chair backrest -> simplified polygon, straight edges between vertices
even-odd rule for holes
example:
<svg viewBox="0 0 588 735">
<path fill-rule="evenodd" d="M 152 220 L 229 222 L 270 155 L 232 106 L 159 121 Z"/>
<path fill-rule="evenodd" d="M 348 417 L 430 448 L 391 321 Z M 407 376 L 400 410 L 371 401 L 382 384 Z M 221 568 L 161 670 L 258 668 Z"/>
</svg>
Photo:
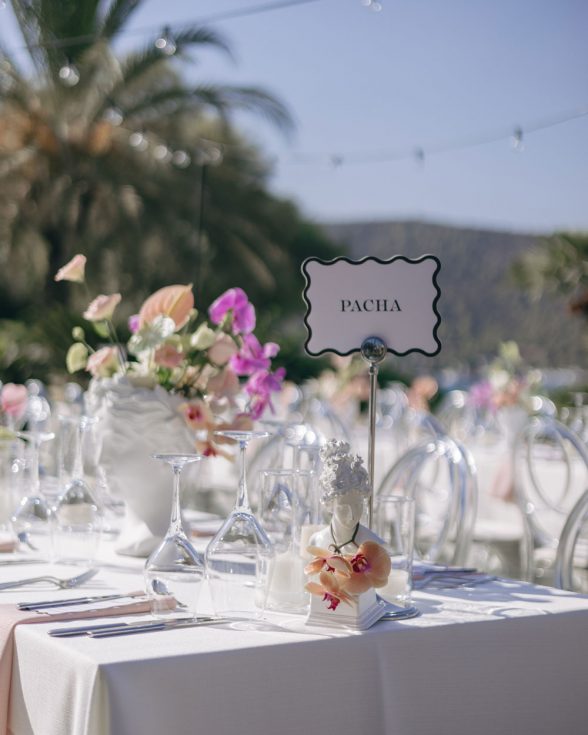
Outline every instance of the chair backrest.
<svg viewBox="0 0 588 735">
<path fill-rule="evenodd" d="M 458 564 L 465 563 L 471 543 L 477 503 L 477 484 L 474 464 L 467 450 L 448 437 L 439 436 L 409 450 L 397 461 L 384 478 L 377 492 L 374 505 L 377 514 L 379 501 L 388 495 L 400 494 L 415 497 L 416 504 L 415 556 L 425 561 Z"/>
<path fill-rule="evenodd" d="M 566 520 L 573 506 L 588 485 L 588 451 L 585 445 L 575 433 L 553 418 L 545 416 L 536 416 L 529 420 L 516 439 L 513 450 L 515 496 L 528 524 L 536 546 L 556 548 Z"/>
<path fill-rule="evenodd" d="M 554 572 L 554 580 L 555 586 L 563 589 L 576 591 L 586 594 L 588 591 L 588 490 L 585 490 L 576 503 L 569 514 L 564 525 L 558 546 Z"/>
</svg>

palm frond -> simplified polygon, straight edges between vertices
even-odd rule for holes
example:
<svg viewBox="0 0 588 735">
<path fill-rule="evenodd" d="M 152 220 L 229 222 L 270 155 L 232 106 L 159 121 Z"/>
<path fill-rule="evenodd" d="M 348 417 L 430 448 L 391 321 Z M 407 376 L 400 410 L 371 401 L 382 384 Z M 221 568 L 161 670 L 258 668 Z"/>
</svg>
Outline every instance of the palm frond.
<svg viewBox="0 0 588 735">
<path fill-rule="evenodd" d="M 109 40 L 117 36 L 124 27 L 130 17 L 140 4 L 142 0 L 113 0 L 106 13 L 100 32 L 101 37 Z"/>
</svg>

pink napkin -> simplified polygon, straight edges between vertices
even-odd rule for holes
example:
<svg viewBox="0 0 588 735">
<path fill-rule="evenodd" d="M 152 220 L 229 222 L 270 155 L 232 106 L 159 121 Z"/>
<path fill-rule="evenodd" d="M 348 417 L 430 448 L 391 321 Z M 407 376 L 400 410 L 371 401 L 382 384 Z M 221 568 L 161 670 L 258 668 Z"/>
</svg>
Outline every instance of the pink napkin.
<svg viewBox="0 0 588 735">
<path fill-rule="evenodd" d="M 14 642 L 14 630 L 16 625 L 86 619 L 125 615 L 152 612 L 152 600 L 143 599 L 106 608 L 95 609 L 47 615 L 28 611 L 21 611 L 15 605 L 5 604 L 0 606 L 0 735 L 8 735 L 8 714 L 12 673 Z M 175 607 L 175 601 L 172 597 L 168 607 Z M 158 606 L 162 606 L 162 601 L 158 601 Z"/>
</svg>

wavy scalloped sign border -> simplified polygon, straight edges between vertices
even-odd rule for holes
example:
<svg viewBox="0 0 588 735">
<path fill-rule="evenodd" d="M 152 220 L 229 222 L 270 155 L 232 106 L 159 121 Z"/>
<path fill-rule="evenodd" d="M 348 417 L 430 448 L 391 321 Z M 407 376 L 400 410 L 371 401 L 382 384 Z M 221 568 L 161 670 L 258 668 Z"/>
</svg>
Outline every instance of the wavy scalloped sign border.
<svg viewBox="0 0 588 735">
<path fill-rule="evenodd" d="M 431 255 L 424 255 L 416 259 L 398 255 L 387 261 L 371 256 L 355 261 L 343 256 L 326 262 L 313 256 L 302 263 L 302 273 L 307 281 L 302 295 L 308 307 L 304 319 L 309 335 L 304 347 L 309 355 L 318 356 L 326 352 L 347 355 L 359 351 L 364 340 L 373 336 L 381 338 L 391 353 L 400 356 L 415 352 L 432 357 L 440 352 L 441 346 L 437 333 L 442 319 L 437 307 L 441 292 L 436 279 L 442 265 L 439 259 Z"/>
</svg>

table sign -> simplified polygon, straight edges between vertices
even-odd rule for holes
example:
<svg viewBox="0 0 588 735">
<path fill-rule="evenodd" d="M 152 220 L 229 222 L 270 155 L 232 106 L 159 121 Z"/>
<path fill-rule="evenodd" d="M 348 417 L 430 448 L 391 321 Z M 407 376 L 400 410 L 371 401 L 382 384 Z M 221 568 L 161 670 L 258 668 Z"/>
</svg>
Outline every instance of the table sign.
<svg viewBox="0 0 588 735">
<path fill-rule="evenodd" d="M 369 417 L 368 469 L 372 487 L 368 515 L 370 528 L 372 524 L 376 402 L 378 365 L 389 352 L 402 356 L 415 351 L 430 357 L 438 354 L 442 346 L 437 335 L 441 319 L 437 306 L 441 293 L 436 279 L 442 265 L 436 256 L 424 255 L 414 260 L 398 254 L 387 261 L 371 256 L 355 261 L 343 256 L 327 262 L 311 256 L 302 263 L 302 271 L 307 282 L 303 294 L 307 306 L 305 320 L 309 335 L 304 347 L 309 355 L 318 356 L 326 352 L 347 355 L 359 351 L 369 365 L 370 383 Z"/>
</svg>

